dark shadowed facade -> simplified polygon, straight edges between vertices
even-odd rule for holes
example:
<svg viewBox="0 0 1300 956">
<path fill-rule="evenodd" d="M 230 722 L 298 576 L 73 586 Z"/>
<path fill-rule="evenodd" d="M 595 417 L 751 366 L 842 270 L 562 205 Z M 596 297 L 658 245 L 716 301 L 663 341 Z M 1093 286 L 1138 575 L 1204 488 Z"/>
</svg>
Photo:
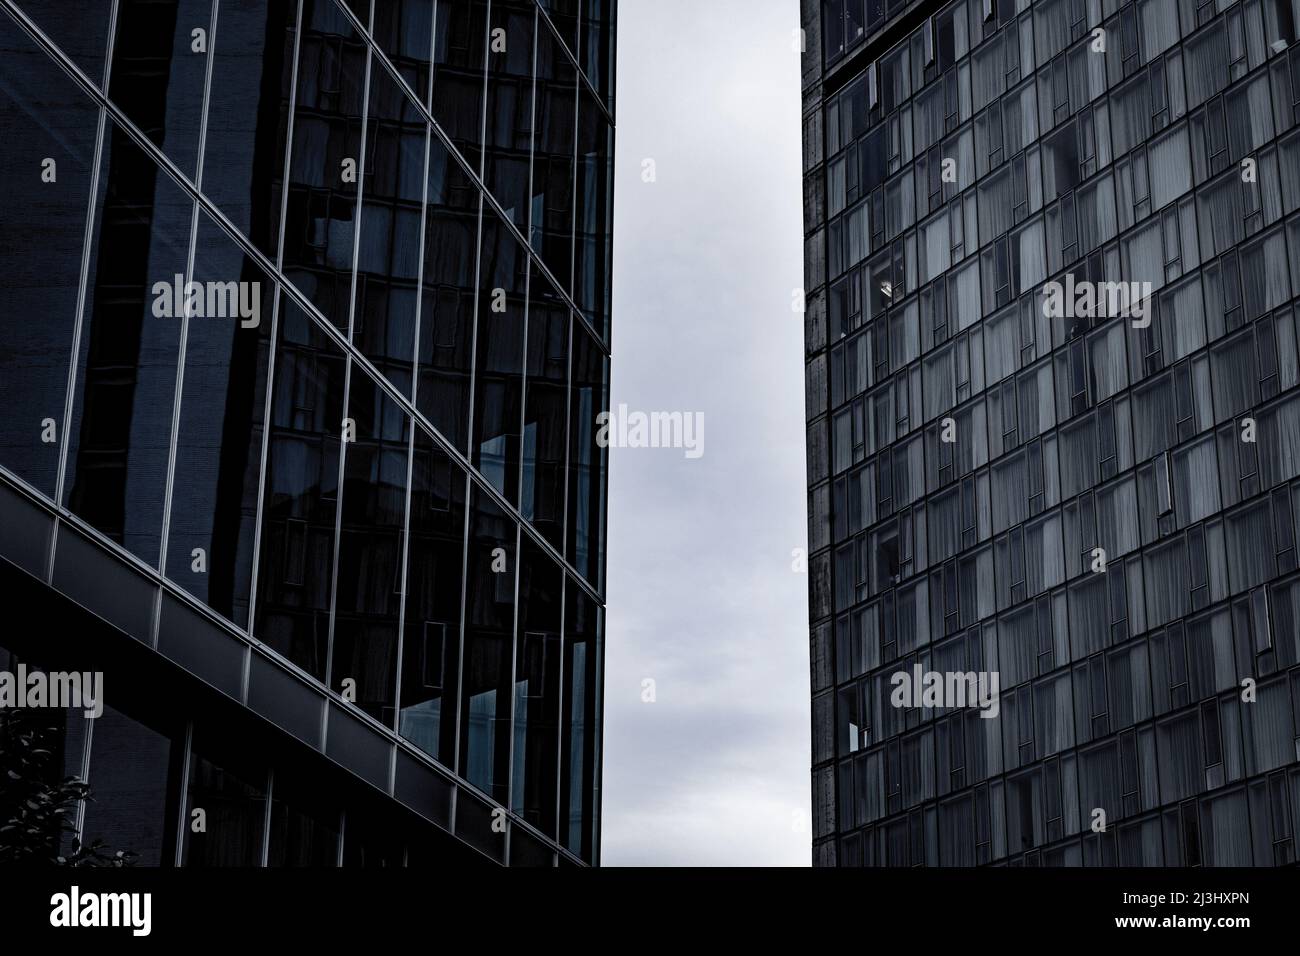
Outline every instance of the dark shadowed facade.
<svg viewBox="0 0 1300 956">
<path fill-rule="evenodd" d="M 1289 0 L 1220 3 L 1183 0 L 957 0 L 804 0 L 804 106 L 814 863 L 851 866 L 1076 865 L 1192 866 L 1293 864 L 1300 814 L 1300 306 L 1300 3 Z M 997 679 L 987 707 L 941 695 L 915 707 L 894 693 L 926 673 Z M 1137 289 L 1136 310 L 1052 309 L 1052 286 Z"/>
<path fill-rule="evenodd" d="M 488 862 L 548 866 L 599 862 L 606 452 L 595 443 L 597 413 L 608 407 L 615 0 L 0 0 L 0 576 L 10 614 L 0 629 L 0 666 L 104 672 L 104 716 L 64 713 L 53 775 L 82 775 L 95 798 L 78 809 L 76 831 L 156 865 L 434 865 Z"/>
</svg>

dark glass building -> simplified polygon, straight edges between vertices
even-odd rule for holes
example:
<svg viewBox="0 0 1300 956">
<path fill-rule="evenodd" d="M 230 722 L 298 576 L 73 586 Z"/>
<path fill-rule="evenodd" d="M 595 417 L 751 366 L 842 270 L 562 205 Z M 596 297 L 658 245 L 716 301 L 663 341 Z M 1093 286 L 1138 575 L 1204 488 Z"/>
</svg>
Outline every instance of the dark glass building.
<svg viewBox="0 0 1300 956">
<path fill-rule="evenodd" d="M 814 863 L 821 865 L 1292 865 L 1300 821 L 1300 297 L 1300 4 L 1290 0 L 955 0 L 804 0 L 804 114 Z M 918 703 L 894 695 L 930 675 L 986 678 L 994 692 L 978 708 L 947 694 Z M 1103 299 L 1069 298 L 1065 311 L 1051 306 L 1057 290 L 1087 287 Z M 1121 282 L 1135 309 L 1117 309 Z"/>
<path fill-rule="evenodd" d="M 0 628 L 0 667 L 104 672 L 103 716 L 62 713 L 49 774 L 82 776 L 92 794 L 76 811 L 76 835 L 159 865 L 595 864 L 599 861 L 606 452 L 595 443 L 597 413 L 608 407 L 615 0 L 0 0 L 0 582 L 9 612 Z"/>
</svg>

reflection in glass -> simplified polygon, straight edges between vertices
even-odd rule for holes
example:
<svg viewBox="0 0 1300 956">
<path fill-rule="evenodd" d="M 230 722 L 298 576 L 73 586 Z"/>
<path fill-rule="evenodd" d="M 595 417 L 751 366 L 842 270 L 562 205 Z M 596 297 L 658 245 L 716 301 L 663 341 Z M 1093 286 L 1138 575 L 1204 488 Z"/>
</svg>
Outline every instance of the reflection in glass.
<svg viewBox="0 0 1300 956">
<path fill-rule="evenodd" d="M 577 16 L 579 0 L 539 0 L 541 6 L 546 12 L 556 31 L 570 51 L 576 53 L 578 49 Z"/>
<path fill-rule="evenodd" d="M 203 192 L 271 261 L 277 258 L 291 79 L 298 3 L 294 0 L 266 0 L 260 3 L 219 4 L 217 33 L 208 39 L 212 65 L 209 83 L 202 183 Z"/>
<path fill-rule="evenodd" d="M 215 313 L 192 317 L 188 321 L 165 570 L 167 576 L 239 626 L 247 627 L 263 439 L 271 328 L 276 288 L 262 270 L 205 213 L 200 213 L 192 280 L 214 290 Z"/>
<path fill-rule="evenodd" d="M 520 511 L 558 550 L 562 548 L 567 440 L 566 426 L 568 389 L 569 309 L 547 279 L 534 269 L 529 296 L 527 371 L 522 448 L 523 465 L 520 498 Z"/>
<path fill-rule="evenodd" d="M 575 120 L 577 85 L 577 72 L 559 40 L 550 31 L 539 31 L 536 100 L 536 139 L 532 178 L 532 205 L 530 223 L 530 244 L 540 255 L 565 292 L 571 289 L 573 260 Z"/>
<path fill-rule="evenodd" d="M 491 7 L 492 29 L 504 31 L 504 49 L 492 48 L 488 55 L 488 75 L 484 177 L 485 184 L 498 201 L 509 219 L 521 230 L 527 229 L 530 151 L 532 147 L 533 97 L 533 35 L 536 7 L 532 0 L 495 0 Z"/>
<path fill-rule="evenodd" d="M 110 123 L 102 163 L 84 321 L 75 379 L 76 397 L 68 455 L 67 498 L 71 510 L 153 567 L 159 561 L 163 507 L 183 302 L 175 286 L 186 270 L 193 203 L 124 132 Z"/>
<path fill-rule="evenodd" d="M 480 170 L 483 121 L 485 71 L 488 39 L 487 20 L 488 0 L 459 0 L 453 3 L 439 3 L 436 17 L 434 47 L 434 70 L 432 94 L 433 116 L 475 172 Z"/>
<path fill-rule="evenodd" d="M 189 867 L 247 867 L 260 865 L 266 813 L 266 769 L 235 752 L 231 741 L 223 741 L 208 728 L 195 727 L 185 810 L 188 825 L 182 827 L 184 834 L 183 865 Z M 195 811 L 201 811 L 202 830 L 196 826 Z"/>
<path fill-rule="evenodd" d="M 473 490 L 468 553 L 461 713 L 460 774 L 503 805 L 508 801 L 507 783 L 509 770 L 511 683 L 518 528 L 483 491 Z"/>
<path fill-rule="evenodd" d="M 493 486 L 513 503 L 518 501 L 525 310 L 528 262 L 527 254 L 497 215 L 485 213 L 483 221 L 475 350 L 476 378 L 474 392 L 474 463 Z"/>
<path fill-rule="evenodd" d="M 372 35 L 406 82 L 423 103 L 428 104 L 434 21 L 435 0 L 384 0 L 375 7 Z"/>
<path fill-rule="evenodd" d="M 296 768 L 282 773 L 278 767 L 273 779 L 267 867 L 332 867 L 337 866 L 340 811 L 306 784 L 306 775 L 296 772 Z"/>
<path fill-rule="evenodd" d="M 248 673 L 250 706 L 305 741 L 322 731 L 315 695 L 329 688 L 461 776 L 456 835 L 495 860 L 507 857 L 482 792 L 590 860 L 598 856 L 599 638 L 563 640 L 566 553 L 596 585 L 602 578 L 605 456 L 594 443 L 595 415 L 606 407 L 611 126 L 596 99 L 610 91 L 613 4 L 595 0 L 8 0 L 0 14 L 0 55 L 8 68 L 0 99 L 0 239 L 8 274 L 0 300 L 0 467 L 59 503 L 275 654 Z M 321 769 L 276 746 L 253 760 L 230 704 L 198 695 L 193 752 L 183 753 L 186 732 L 119 704 L 99 721 L 67 720 L 55 762 L 69 775 L 88 767 L 96 798 L 84 807 L 85 837 L 140 854 L 145 865 L 400 865 L 414 857 L 445 860 L 447 850 L 423 824 L 357 792 L 318 794 Z M 164 601 L 164 650 L 184 667 L 238 688 L 238 643 L 187 650 L 168 626 L 185 602 Z M 407 750 L 396 773 L 403 800 L 433 786 L 445 801 L 455 787 Z M 64 54 L 104 90 L 145 145 L 143 150 L 60 67 Z M 555 846 L 515 828 L 511 862 L 551 864 Z M 380 741 L 353 766 L 379 781 L 388 759 Z M 128 616 L 130 570 L 101 610 Z M 50 56 L 15 23 L 29 15 L 57 48 Z M 599 609 L 568 581 L 576 616 L 595 619 Z M 183 189 L 152 158 L 180 168 Z M 147 616 L 129 624 L 148 643 Z"/>
<path fill-rule="evenodd" d="M 19 5 L 24 13 L 64 51 L 96 84 L 102 84 L 106 43 L 112 17 L 113 0 L 23 0 Z"/>
<path fill-rule="evenodd" d="M 560 625 L 563 577 L 560 567 L 525 535 L 521 550 L 515 677 L 514 753 L 512 781 L 511 809 L 548 836 L 555 836 L 557 786 L 557 727 L 559 712 Z"/>
<path fill-rule="evenodd" d="M 419 379 L 416 407 L 458 449 L 466 453 L 474 324 L 475 274 L 478 238 L 479 192 L 437 137 L 430 140 L 430 149 L 424 246 L 424 264 L 419 339 Z"/>
<path fill-rule="evenodd" d="M 254 635 L 318 679 L 325 679 L 331 575 L 333 566 L 340 444 L 343 423 L 344 357 L 321 329 L 292 301 L 282 296 L 268 444 Z"/>
<path fill-rule="evenodd" d="M 5 83 L 0 88 L 0 128 L 5 129 L 5 147 L 0 153 L 0 246 L 4 251 L 6 279 L 0 286 L 0 403 L 7 410 L 0 418 L 0 464 L 52 498 L 54 494 L 61 441 L 42 441 L 45 419 L 52 419 L 61 440 L 68 370 L 72 349 L 98 112 L 71 79 L 7 17 L 0 17 L 0 57 L 5 65 Z M 42 165 L 48 159 L 55 161 L 56 183 L 41 184 Z M 50 14 L 30 11 L 39 24 Z"/>
<path fill-rule="evenodd" d="M 614 11 L 616 0 L 584 0 L 582 21 L 584 30 L 582 40 L 582 61 L 585 74 L 595 89 L 608 102 L 612 101 L 614 89 L 615 55 L 614 44 L 609 40 L 613 35 Z"/>
<path fill-rule="evenodd" d="M 466 476 L 423 430 L 417 428 L 412 466 L 408 566 L 406 588 L 405 628 L 402 655 L 400 734 L 449 767 L 454 753 L 464 547 Z"/>
<path fill-rule="evenodd" d="M 196 174 L 207 64 L 206 45 L 212 11 L 212 0 L 175 0 L 160 3 L 155 0 L 118 0 L 108 95 L 130 120 L 192 180 Z M 200 40 L 191 35 L 195 29 L 204 31 Z M 204 48 L 201 53 L 192 47 L 200 41 Z"/>
<path fill-rule="evenodd" d="M 136 854 L 136 866 L 171 865 L 174 852 L 174 832 L 168 832 L 176 814 L 173 775 L 179 780 L 179 751 L 183 751 L 183 739 L 177 748 L 169 731 L 141 721 L 106 704 L 102 715 L 93 721 L 89 775 L 92 799 L 85 802 L 82 843 L 87 846 L 101 839 L 109 852 L 126 851 Z M 79 767 L 71 773 L 81 775 Z"/>
<path fill-rule="evenodd" d="M 570 394 L 570 417 L 566 556 L 576 569 L 597 589 L 603 588 L 606 490 L 607 449 L 598 444 L 597 416 L 608 408 L 608 357 L 602 352 L 584 329 L 575 326 L 572 359 L 572 388 Z"/>
<path fill-rule="evenodd" d="M 331 686 L 339 693 L 351 689 L 349 700 L 387 726 L 393 726 L 405 511 L 409 418 L 363 370 L 353 366 L 349 386 L 347 427 L 355 427 L 355 435 L 345 442 L 341 516 L 334 619 Z"/>
<path fill-rule="evenodd" d="M 566 581 L 563 687 L 563 714 L 561 740 L 560 842 L 574 854 L 590 862 L 593 857 L 593 822 L 598 801 L 598 774 L 597 759 L 600 748 L 599 716 L 600 650 L 603 639 L 600 607 L 573 581 Z"/>
<path fill-rule="evenodd" d="M 309 0 L 304 4 L 298 68 L 298 82 L 284 229 L 283 258 L 285 274 L 339 330 L 348 328 L 359 182 L 363 178 L 362 121 L 368 49 L 336 4 Z"/>
<path fill-rule="evenodd" d="M 593 97 L 584 90 L 579 103 L 576 232 L 573 298 L 595 330 L 608 340 L 611 305 L 613 180 L 613 127 Z"/>
<path fill-rule="evenodd" d="M 428 128 L 411 100 L 387 71 L 374 64 L 371 71 L 365 182 L 360 223 L 355 304 L 352 340 L 406 396 L 411 393 L 421 245 L 421 216 L 425 179 L 425 157 Z"/>
</svg>

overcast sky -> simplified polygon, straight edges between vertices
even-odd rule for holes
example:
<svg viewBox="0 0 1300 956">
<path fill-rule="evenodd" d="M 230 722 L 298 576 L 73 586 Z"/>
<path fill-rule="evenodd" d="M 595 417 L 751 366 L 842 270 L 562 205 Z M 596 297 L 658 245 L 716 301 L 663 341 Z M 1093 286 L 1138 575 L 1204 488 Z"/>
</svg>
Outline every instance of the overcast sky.
<svg viewBox="0 0 1300 956">
<path fill-rule="evenodd" d="M 808 865 L 810 860 L 807 575 L 792 571 L 792 550 L 807 546 L 802 316 L 792 311 L 792 292 L 802 284 L 800 73 L 792 35 L 798 24 L 798 0 L 624 0 L 619 5 L 612 404 L 634 411 L 678 411 L 704 414 L 703 456 L 689 460 L 680 449 L 611 449 L 603 834 L 604 865 Z M 655 702 L 643 702 L 643 680 L 654 680 Z M 642 181 L 646 159 L 654 160 L 655 182 Z"/>
</svg>

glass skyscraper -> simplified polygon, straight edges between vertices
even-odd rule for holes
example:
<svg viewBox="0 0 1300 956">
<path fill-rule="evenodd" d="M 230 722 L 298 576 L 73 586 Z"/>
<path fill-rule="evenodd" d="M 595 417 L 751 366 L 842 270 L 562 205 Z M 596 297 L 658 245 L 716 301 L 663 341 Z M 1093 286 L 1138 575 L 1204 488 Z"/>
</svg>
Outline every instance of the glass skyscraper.
<svg viewBox="0 0 1300 956">
<path fill-rule="evenodd" d="M 608 407 L 615 0 L 0 0 L 0 558 L 8 616 L 0 632 L 0 667 L 104 672 L 103 716 L 62 713 L 49 774 L 82 776 L 92 793 L 76 810 L 76 835 L 154 865 L 598 864 L 599 858 L 606 451 L 596 443 L 596 415 Z"/>
<path fill-rule="evenodd" d="M 850 866 L 1086 865 L 1190 866 L 1294 864 L 1300 816 L 1300 234 L 1300 3 L 1290 0 L 988 0 L 803 0 L 804 141 L 814 863 Z"/>
</svg>

